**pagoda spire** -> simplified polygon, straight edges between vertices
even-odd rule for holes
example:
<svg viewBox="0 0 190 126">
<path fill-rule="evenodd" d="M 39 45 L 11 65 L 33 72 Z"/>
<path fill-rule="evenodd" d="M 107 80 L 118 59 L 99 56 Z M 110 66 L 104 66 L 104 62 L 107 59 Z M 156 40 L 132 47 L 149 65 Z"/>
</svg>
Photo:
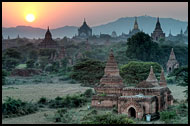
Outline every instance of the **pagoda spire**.
<svg viewBox="0 0 190 126">
<path fill-rule="evenodd" d="M 181 27 L 181 29 L 180 34 L 183 35 L 183 31 Z"/>
<path fill-rule="evenodd" d="M 117 64 L 117 62 L 115 60 L 112 48 L 111 47 L 110 52 L 106 65 L 106 66 L 104 70 L 104 76 L 101 78 L 100 83 L 103 87 L 103 85 L 111 87 L 119 87 L 123 86 L 123 82 L 121 76 L 120 78 L 119 70 Z"/>
<path fill-rule="evenodd" d="M 135 17 L 134 29 L 138 29 L 137 17 Z"/>
<path fill-rule="evenodd" d="M 174 55 L 173 47 L 170 54 L 169 60 L 176 60 L 175 53 Z"/>
<path fill-rule="evenodd" d="M 167 86 L 167 84 L 164 74 L 164 72 L 163 67 L 161 71 L 160 78 L 159 85 L 165 87 Z"/>
<path fill-rule="evenodd" d="M 147 79 L 146 80 L 146 81 L 151 83 L 156 86 L 158 86 L 158 81 L 153 71 L 153 67 L 151 66 L 149 75 Z"/>
</svg>

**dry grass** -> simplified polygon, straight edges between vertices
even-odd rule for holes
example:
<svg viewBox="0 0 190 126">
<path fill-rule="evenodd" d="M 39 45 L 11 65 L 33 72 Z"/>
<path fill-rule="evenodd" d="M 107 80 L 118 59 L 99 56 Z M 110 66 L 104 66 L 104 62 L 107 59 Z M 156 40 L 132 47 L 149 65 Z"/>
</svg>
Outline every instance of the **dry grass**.
<svg viewBox="0 0 190 126">
<path fill-rule="evenodd" d="M 68 94 L 73 94 L 77 92 L 83 92 L 87 89 L 90 89 L 87 87 L 81 87 L 80 84 L 30 84 L 32 85 L 26 84 L 28 85 L 13 85 L 3 86 L 2 95 L 2 101 L 8 96 L 13 98 L 18 99 L 18 98 L 24 101 L 30 101 L 34 102 L 38 101 L 41 97 L 45 97 L 49 99 L 53 99 L 58 96 L 64 96 Z"/>
<path fill-rule="evenodd" d="M 172 84 L 174 85 L 167 85 L 168 87 L 171 91 L 174 98 L 174 99 L 181 100 L 179 101 L 187 99 L 185 96 L 185 93 L 182 91 L 184 91 L 188 88 L 186 87 L 179 86 Z"/>
</svg>

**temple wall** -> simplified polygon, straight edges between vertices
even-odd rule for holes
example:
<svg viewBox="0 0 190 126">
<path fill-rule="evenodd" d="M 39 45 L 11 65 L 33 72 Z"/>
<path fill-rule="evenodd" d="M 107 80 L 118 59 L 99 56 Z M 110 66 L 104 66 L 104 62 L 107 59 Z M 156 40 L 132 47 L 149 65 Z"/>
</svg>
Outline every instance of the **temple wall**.
<svg viewBox="0 0 190 126">
<path fill-rule="evenodd" d="M 92 99 L 91 105 L 92 107 L 103 108 L 114 108 L 112 107 L 117 106 L 117 99 L 107 99 L 105 98 L 104 100 Z"/>
</svg>

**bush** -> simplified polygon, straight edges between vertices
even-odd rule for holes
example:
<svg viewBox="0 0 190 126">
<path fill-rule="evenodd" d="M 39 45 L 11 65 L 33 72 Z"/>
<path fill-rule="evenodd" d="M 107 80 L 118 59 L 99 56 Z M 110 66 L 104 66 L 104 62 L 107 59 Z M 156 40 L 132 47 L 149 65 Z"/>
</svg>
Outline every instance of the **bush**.
<svg viewBox="0 0 190 126">
<path fill-rule="evenodd" d="M 21 101 L 20 99 L 16 100 L 10 97 L 8 97 L 2 105 L 2 115 L 5 117 L 10 117 L 17 116 L 26 115 L 32 113 L 33 113 L 38 110 L 37 105 L 30 103 Z"/>
<path fill-rule="evenodd" d="M 166 80 L 168 84 L 175 84 L 176 82 L 175 77 L 167 77 Z"/>
<path fill-rule="evenodd" d="M 80 107 L 86 103 L 87 102 L 87 98 L 82 95 L 74 95 L 70 96 L 68 95 L 64 97 L 56 97 L 55 100 L 51 100 L 49 103 L 49 107 L 52 108 L 64 108 L 62 107 L 71 108 Z"/>
<path fill-rule="evenodd" d="M 34 68 L 34 63 L 36 62 L 32 59 L 31 59 L 26 62 L 27 68 Z"/>
<path fill-rule="evenodd" d="M 124 115 L 119 115 L 110 113 L 106 113 L 106 114 L 97 115 L 85 116 L 85 121 L 81 122 L 84 124 L 134 124 L 135 122 L 131 119 L 128 118 Z"/>
<path fill-rule="evenodd" d="M 47 104 L 48 102 L 47 98 L 43 97 L 42 96 L 38 102 L 38 104 Z"/>
<path fill-rule="evenodd" d="M 54 122 L 59 122 L 68 123 L 72 122 L 72 115 L 70 111 L 66 111 L 68 110 L 65 108 L 61 109 L 57 110 L 57 111 L 54 116 L 53 119 L 56 121 Z"/>
<path fill-rule="evenodd" d="M 168 120 L 175 119 L 177 115 L 175 110 L 171 111 L 164 111 L 160 112 L 160 118 L 162 121 L 166 121 L 167 123 Z"/>
<path fill-rule="evenodd" d="M 92 89 L 88 89 L 84 92 L 84 96 L 88 97 L 92 97 L 93 93 L 93 90 Z"/>
<path fill-rule="evenodd" d="M 148 76 L 150 71 L 150 67 L 152 66 L 153 68 L 154 74 L 155 72 L 156 77 L 159 77 L 161 72 L 161 67 L 158 63 L 152 62 L 142 62 L 132 61 L 127 64 L 122 66 L 120 72 L 120 74 L 125 81 L 126 82 L 129 84 L 137 84 L 142 81 L 147 79 Z"/>
</svg>

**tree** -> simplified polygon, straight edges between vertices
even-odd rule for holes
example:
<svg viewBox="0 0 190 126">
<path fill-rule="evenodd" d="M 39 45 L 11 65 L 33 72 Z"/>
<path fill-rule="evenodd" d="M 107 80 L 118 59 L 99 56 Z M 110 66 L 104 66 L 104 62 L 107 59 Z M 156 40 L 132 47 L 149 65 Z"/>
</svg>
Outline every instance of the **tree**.
<svg viewBox="0 0 190 126">
<path fill-rule="evenodd" d="M 144 61 L 156 61 L 157 58 L 154 57 L 159 56 L 157 51 L 159 48 L 158 44 L 152 41 L 151 37 L 147 34 L 144 33 L 144 32 L 140 32 L 134 35 L 130 38 L 128 40 L 127 45 L 127 49 L 126 53 L 127 57 L 131 58 L 132 59 L 136 59 Z"/>
<path fill-rule="evenodd" d="M 10 71 L 16 67 L 19 63 L 20 61 L 18 59 L 12 58 L 6 58 L 6 60 L 4 62 L 5 67 L 4 68 L 9 71 Z"/>
<path fill-rule="evenodd" d="M 29 58 L 35 60 L 39 59 L 38 58 L 38 52 L 35 50 L 33 50 L 29 52 Z"/>
<path fill-rule="evenodd" d="M 10 48 L 8 49 L 4 52 L 2 58 L 3 60 L 2 64 L 3 62 L 3 68 L 9 71 L 13 69 L 20 63 L 21 59 L 22 59 L 21 54 L 20 52 L 13 48 Z"/>
<path fill-rule="evenodd" d="M 152 62 L 141 62 L 131 61 L 127 64 L 122 66 L 120 72 L 120 74 L 125 81 L 129 84 L 137 84 L 142 81 L 146 79 L 148 77 L 150 70 L 151 65 L 153 68 L 154 74 L 155 72 L 156 77 L 160 77 L 159 76 L 161 72 L 161 67 L 158 63 Z"/>
<path fill-rule="evenodd" d="M 31 59 L 26 62 L 27 68 L 34 68 L 34 63 L 36 62 L 32 59 Z"/>
<path fill-rule="evenodd" d="M 99 81 L 103 75 L 104 73 L 105 63 L 104 63 L 100 61 L 89 59 L 84 59 L 82 60 L 73 66 L 73 68 L 72 72 L 70 76 L 71 78 L 76 80 L 86 85 L 93 85 L 97 83 L 99 83 Z"/>
<path fill-rule="evenodd" d="M 21 58 L 21 53 L 20 52 L 13 48 L 10 48 L 6 50 L 4 54 L 4 55 L 6 58 L 10 58 L 21 59 L 22 57 Z"/>
</svg>

